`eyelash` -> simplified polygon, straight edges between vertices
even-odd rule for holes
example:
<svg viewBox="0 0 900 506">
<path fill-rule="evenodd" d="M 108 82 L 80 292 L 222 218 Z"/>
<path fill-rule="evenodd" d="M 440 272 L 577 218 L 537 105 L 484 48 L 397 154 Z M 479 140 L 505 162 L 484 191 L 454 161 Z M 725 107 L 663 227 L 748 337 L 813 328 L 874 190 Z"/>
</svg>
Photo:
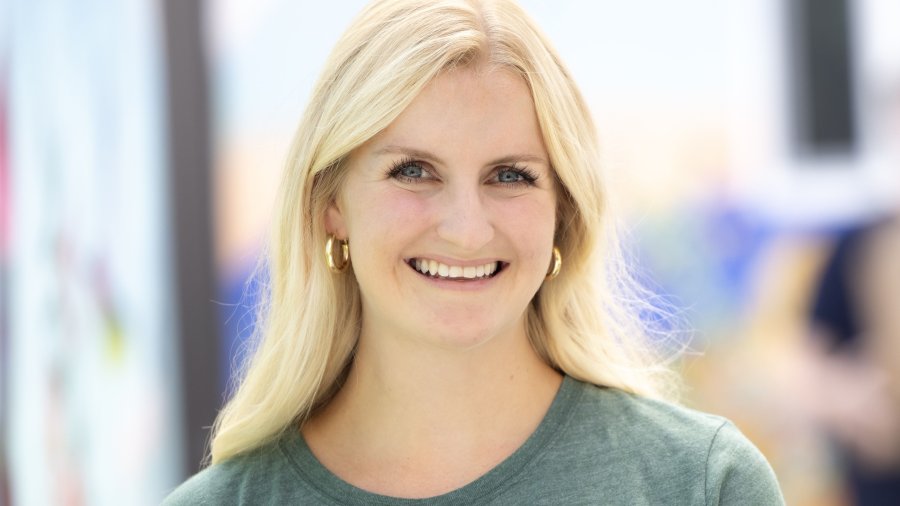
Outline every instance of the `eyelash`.
<svg viewBox="0 0 900 506">
<path fill-rule="evenodd" d="M 514 173 L 521 178 L 521 180 L 512 182 L 502 182 L 498 181 L 495 183 L 509 187 L 533 186 L 538 178 L 537 174 L 528 168 L 520 166 L 515 163 L 510 166 L 504 166 L 496 170 L 494 174 L 504 171 L 509 171 Z M 422 162 L 412 158 L 404 158 L 393 164 L 387 172 L 387 176 L 409 184 L 416 184 L 423 181 L 419 178 L 413 178 L 402 175 L 402 170 L 408 166 L 417 165 L 421 168 L 423 172 L 427 172 Z"/>
</svg>

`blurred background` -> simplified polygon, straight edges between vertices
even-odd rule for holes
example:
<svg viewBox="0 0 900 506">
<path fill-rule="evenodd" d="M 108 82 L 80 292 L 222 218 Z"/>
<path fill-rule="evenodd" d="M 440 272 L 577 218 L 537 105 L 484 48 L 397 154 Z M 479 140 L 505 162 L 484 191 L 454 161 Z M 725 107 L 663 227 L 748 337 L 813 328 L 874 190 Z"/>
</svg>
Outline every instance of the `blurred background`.
<svg viewBox="0 0 900 506">
<path fill-rule="evenodd" d="M 0 505 L 154 504 L 199 467 L 211 423 L 226 393 L 232 368 L 253 325 L 258 289 L 251 278 L 291 136 L 326 54 L 364 1 L 300 2 L 289 0 L 81 0 L 0 0 Z M 790 505 L 900 504 L 900 310 L 900 224 L 900 29 L 900 3 L 893 0 L 598 0 L 520 0 L 555 43 L 594 110 L 607 166 L 640 269 L 681 309 L 691 328 L 690 350 L 680 362 L 689 384 L 685 404 L 732 418 L 771 460 Z"/>
</svg>

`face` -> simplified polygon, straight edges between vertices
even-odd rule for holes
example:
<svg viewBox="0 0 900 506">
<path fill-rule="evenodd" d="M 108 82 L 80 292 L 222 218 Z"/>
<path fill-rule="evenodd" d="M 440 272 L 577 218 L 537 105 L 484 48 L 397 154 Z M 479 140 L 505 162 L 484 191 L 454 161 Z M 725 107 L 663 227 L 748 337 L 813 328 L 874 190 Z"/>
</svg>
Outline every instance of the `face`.
<svg viewBox="0 0 900 506">
<path fill-rule="evenodd" d="M 363 334 L 423 340 L 446 346 L 469 347 L 500 336 L 524 336 L 524 318 L 527 306 L 542 283 L 551 262 L 555 222 L 556 194 L 554 177 L 541 135 L 529 89 L 521 78 L 503 70 L 458 69 L 439 74 L 388 128 L 355 151 L 350 158 L 347 176 L 339 197 L 327 211 L 326 228 L 330 233 L 349 240 L 351 260 L 363 302 Z"/>
</svg>

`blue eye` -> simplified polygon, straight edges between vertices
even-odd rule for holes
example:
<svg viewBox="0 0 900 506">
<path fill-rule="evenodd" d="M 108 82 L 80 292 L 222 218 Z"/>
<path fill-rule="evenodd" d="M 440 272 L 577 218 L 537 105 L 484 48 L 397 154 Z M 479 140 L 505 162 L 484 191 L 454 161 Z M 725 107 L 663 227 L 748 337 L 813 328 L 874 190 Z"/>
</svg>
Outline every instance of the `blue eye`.
<svg viewBox="0 0 900 506">
<path fill-rule="evenodd" d="M 416 164 L 408 164 L 399 168 L 398 174 L 404 177 L 413 178 L 421 178 L 424 172 L 422 167 Z"/>
<path fill-rule="evenodd" d="M 498 169 L 494 174 L 494 181 L 498 184 L 510 187 L 530 186 L 534 185 L 537 178 L 536 174 L 523 167 L 514 167 L 503 167 Z"/>
<path fill-rule="evenodd" d="M 497 175 L 498 181 L 501 183 L 517 183 L 522 181 L 526 178 L 519 172 L 514 170 L 509 169 L 505 169 L 498 172 Z"/>
<path fill-rule="evenodd" d="M 408 184 L 424 182 L 433 179 L 431 174 L 422 163 L 415 160 L 405 159 L 398 162 L 391 167 L 387 174 L 389 177 Z"/>
</svg>

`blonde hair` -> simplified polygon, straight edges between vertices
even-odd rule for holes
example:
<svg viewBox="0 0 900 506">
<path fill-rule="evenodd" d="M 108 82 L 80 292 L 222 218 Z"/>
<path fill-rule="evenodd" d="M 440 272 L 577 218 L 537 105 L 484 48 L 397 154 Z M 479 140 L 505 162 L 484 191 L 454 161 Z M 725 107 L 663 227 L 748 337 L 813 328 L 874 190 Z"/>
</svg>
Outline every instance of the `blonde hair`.
<svg viewBox="0 0 900 506">
<path fill-rule="evenodd" d="M 341 188 L 345 162 L 352 151 L 389 125 L 436 75 L 452 67 L 479 64 L 511 70 L 521 76 L 530 87 L 547 151 L 559 182 L 556 241 L 565 261 L 558 278 L 544 283 L 527 310 L 527 332 L 533 346 L 548 364 L 578 379 L 647 396 L 664 397 L 673 383 L 665 363 L 655 358 L 636 309 L 644 298 L 629 280 L 611 222 L 607 193 L 600 174 L 598 142 L 591 116 L 570 75 L 544 35 L 513 0 L 375 0 L 360 13 L 334 48 L 296 132 L 280 190 L 276 221 L 268 251 L 269 286 L 258 333 L 259 341 L 234 394 L 216 419 L 210 453 L 214 464 L 262 445 L 290 427 L 296 428 L 337 391 L 352 359 L 360 325 L 360 296 L 352 270 L 337 276 L 328 271 L 323 254 L 325 210 Z"/>
</svg>

